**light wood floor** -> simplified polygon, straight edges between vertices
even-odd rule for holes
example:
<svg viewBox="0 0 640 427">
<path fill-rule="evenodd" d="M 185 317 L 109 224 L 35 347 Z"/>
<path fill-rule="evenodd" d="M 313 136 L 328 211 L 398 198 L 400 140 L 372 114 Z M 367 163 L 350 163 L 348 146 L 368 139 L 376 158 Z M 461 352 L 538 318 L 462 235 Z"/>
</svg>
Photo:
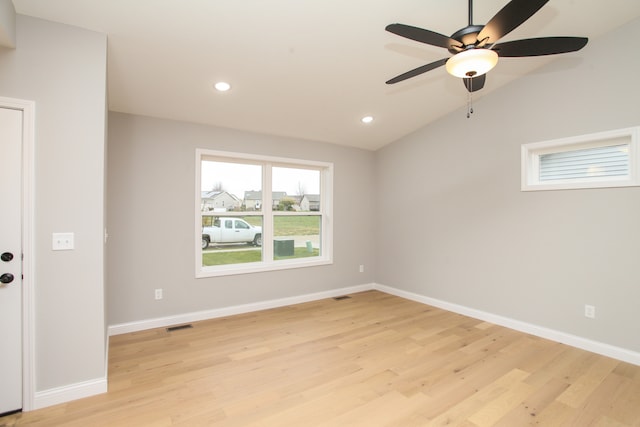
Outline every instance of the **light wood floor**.
<svg viewBox="0 0 640 427">
<path fill-rule="evenodd" d="M 371 291 L 352 295 L 348 300 L 329 299 L 266 311 L 194 323 L 193 328 L 172 332 L 158 329 L 112 337 L 110 345 L 109 393 L 36 411 L 0 418 L 0 426 L 217 426 L 221 427 L 272 426 L 304 427 L 317 426 L 510 426 L 640 426 L 640 367 L 635 366 L 379 292 Z"/>
</svg>

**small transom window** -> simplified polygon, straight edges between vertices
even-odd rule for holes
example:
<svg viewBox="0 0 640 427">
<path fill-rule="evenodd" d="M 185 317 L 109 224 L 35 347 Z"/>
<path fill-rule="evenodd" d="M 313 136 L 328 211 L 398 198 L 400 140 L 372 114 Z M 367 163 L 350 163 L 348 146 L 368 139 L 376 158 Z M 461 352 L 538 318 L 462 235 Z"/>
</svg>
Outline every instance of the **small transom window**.
<svg viewBox="0 0 640 427">
<path fill-rule="evenodd" d="M 587 135 L 571 138 L 522 145 L 522 191 L 611 187 L 634 186 L 640 185 L 637 172 L 639 151 L 637 145 L 638 127 Z"/>
</svg>

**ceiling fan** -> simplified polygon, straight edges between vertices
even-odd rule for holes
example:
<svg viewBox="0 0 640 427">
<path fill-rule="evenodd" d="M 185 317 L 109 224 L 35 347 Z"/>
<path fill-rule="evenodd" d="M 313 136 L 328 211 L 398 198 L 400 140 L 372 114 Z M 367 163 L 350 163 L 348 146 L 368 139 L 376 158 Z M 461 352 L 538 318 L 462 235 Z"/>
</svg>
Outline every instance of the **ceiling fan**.
<svg viewBox="0 0 640 427">
<path fill-rule="evenodd" d="M 447 49 L 453 56 L 441 59 L 406 72 L 388 80 L 386 84 L 394 84 L 419 75 L 444 65 L 449 73 L 462 79 L 465 86 L 470 93 L 484 88 L 486 73 L 496 65 L 499 57 L 528 57 L 566 53 L 579 50 L 587 44 L 589 38 L 581 37 L 549 37 L 524 39 L 495 44 L 498 40 L 522 24 L 546 4 L 549 0 L 512 0 L 484 25 L 473 25 L 473 0 L 469 0 L 469 24 L 449 37 L 429 30 L 397 23 L 387 25 L 386 30 L 397 35 L 413 40 Z"/>
</svg>

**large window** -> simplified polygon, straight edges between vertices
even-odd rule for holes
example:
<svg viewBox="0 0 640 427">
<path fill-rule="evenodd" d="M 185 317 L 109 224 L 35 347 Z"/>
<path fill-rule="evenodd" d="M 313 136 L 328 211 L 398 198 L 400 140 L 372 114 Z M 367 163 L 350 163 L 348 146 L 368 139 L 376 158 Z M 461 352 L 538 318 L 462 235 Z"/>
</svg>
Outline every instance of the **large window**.
<svg viewBox="0 0 640 427">
<path fill-rule="evenodd" d="M 196 227 L 195 231 L 196 249 L 196 276 L 201 277 L 258 272 L 279 269 L 304 267 L 332 263 L 332 164 L 320 162 L 221 152 L 201 149 L 196 151 Z"/>
<path fill-rule="evenodd" d="M 522 145 L 522 191 L 611 187 L 634 186 L 640 185 L 638 170 L 640 154 L 638 147 L 638 127 L 557 140 Z"/>
</svg>

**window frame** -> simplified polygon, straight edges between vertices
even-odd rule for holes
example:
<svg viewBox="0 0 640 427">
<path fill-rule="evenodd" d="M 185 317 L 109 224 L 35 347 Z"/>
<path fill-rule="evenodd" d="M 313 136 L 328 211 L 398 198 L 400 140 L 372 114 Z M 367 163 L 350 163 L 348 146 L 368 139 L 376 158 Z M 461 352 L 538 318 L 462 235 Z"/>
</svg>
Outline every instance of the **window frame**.
<svg viewBox="0 0 640 427">
<path fill-rule="evenodd" d="M 640 166 L 640 154 L 639 143 L 640 127 L 626 128 L 589 134 L 546 141 L 523 144 L 521 148 L 521 191 L 533 191 L 621 187 L 640 186 L 640 174 L 638 170 Z M 540 181 L 539 176 L 540 156 L 547 154 L 581 150 L 591 148 L 620 145 L 627 144 L 629 152 L 629 175 L 593 178 L 577 178 L 549 181 Z M 626 139 L 622 144 L 617 140 Z"/>
<path fill-rule="evenodd" d="M 195 174 L 195 215 L 194 219 L 195 277 L 202 278 L 253 273 L 333 264 L 333 163 L 290 158 L 241 153 L 198 148 L 195 154 L 196 169 Z M 261 211 L 234 211 L 224 212 L 224 217 L 235 217 L 258 216 L 262 217 L 262 261 L 256 262 L 210 266 L 203 266 L 201 243 L 202 236 L 201 185 L 201 167 L 203 159 L 238 163 L 257 164 L 262 166 L 262 203 Z M 272 191 L 272 167 L 315 169 L 320 171 L 320 210 L 305 212 L 282 212 L 273 210 Z M 319 256 L 281 260 L 274 259 L 274 239 L 273 220 L 274 216 L 289 216 L 321 216 L 320 234 L 321 248 Z"/>
</svg>

